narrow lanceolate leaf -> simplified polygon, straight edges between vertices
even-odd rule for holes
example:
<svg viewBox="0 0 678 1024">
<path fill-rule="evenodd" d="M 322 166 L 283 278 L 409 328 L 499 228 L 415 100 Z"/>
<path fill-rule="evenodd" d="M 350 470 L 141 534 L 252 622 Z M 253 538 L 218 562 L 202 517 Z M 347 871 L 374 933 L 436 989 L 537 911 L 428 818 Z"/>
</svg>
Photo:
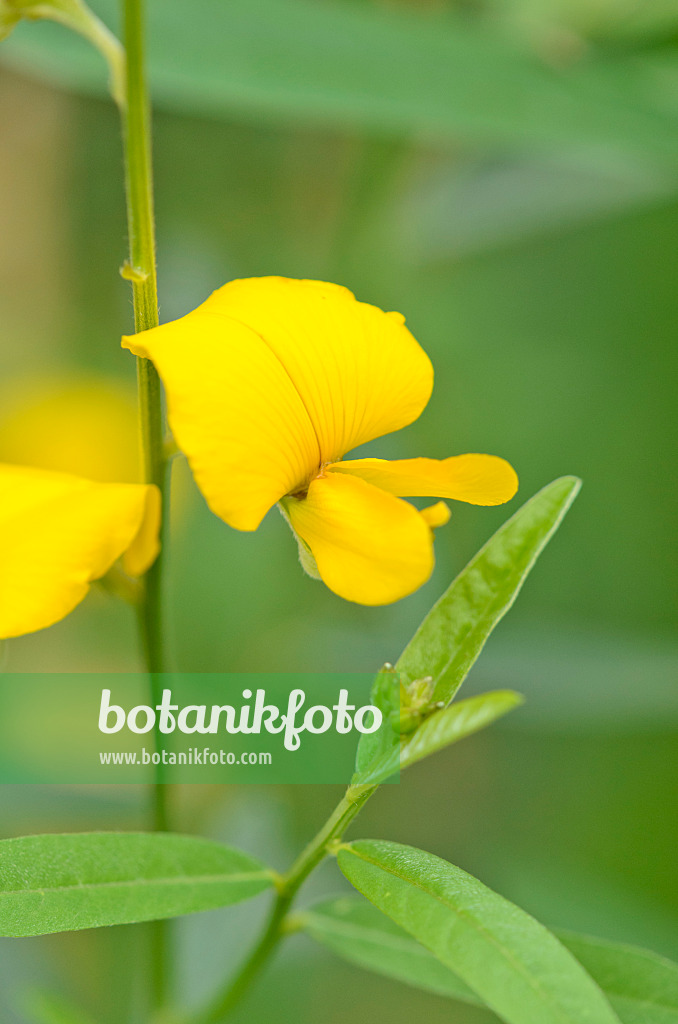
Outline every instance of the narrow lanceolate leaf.
<svg viewBox="0 0 678 1024">
<path fill-rule="evenodd" d="M 507 690 L 490 692 L 471 698 L 456 702 L 444 709 L 435 712 L 423 721 L 416 731 L 402 741 L 390 730 L 392 739 L 390 747 L 385 744 L 383 750 L 376 752 L 373 760 L 363 765 L 353 778 L 352 783 L 375 785 L 383 782 L 397 772 L 486 727 L 523 702 L 523 698 L 515 692 Z M 385 733 L 386 729 L 379 730 Z"/>
<path fill-rule="evenodd" d="M 370 703 L 382 712 L 382 727 L 375 732 L 361 735 L 356 754 L 356 773 L 352 781 L 355 784 L 372 783 L 373 779 L 381 782 L 399 769 L 400 739 L 396 729 L 400 714 L 400 690 L 399 677 L 391 665 L 387 664 L 378 673 L 372 686 L 370 696 Z"/>
<path fill-rule="evenodd" d="M 637 54 L 596 58 L 596 52 L 559 70 L 505 32 L 461 16 L 441 15 L 384 9 L 374 5 L 306 0 L 193 0 L 189 3 L 149 2 L 150 73 L 154 96 L 160 104 L 184 113 L 232 118 L 234 113 L 260 124 L 262 117 L 288 117 L 392 133 L 425 133 L 427 137 L 533 148 L 556 144 L 573 145 L 599 162 L 600 150 L 632 150 L 647 160 L 677 161 L 678 137 L 670 84 L 652 76 L 652 68 Z M 73 88 L 102 91 L 105 79 L 99 55 L 76 36 L 51 25 L 20 26 L 4 44 L 0 57 L 37 75 L 47 75 Z M 117 0 L 93 0 L 91 7 L 109 24 L 117 24 Z"/>
<path fill-rule="evenodd" d="M 351 963 L 394 979 L 437 994 L 477 1005 L 480 1001 L 474 992 L 418 941 L 369 903 L 355 898 L 343 898 L 316 905 L 302 913 L 299 918 L 303 930 L 314 939 Z"/>
<path fill-rule="evenodd" d="M 253 897 L 273 884 L 273 874 L 250 856 L 235 849 L 199 838 L 163 833 L 86 833 L 30 836 L 0 841 L 0 936 L 27 936 L 165 918 L 221 907 Z"/>
<path fill-rule="evenodd" d="M 546 486 L 524 505 L 487 543 L 455 580 L 426 617 L 398 661 L 396 668 L 405 682 L 430 675 L 435 681 L 434 699 L 449 704 L 480 653 L 491 632 L 512 605 L 537 558 L 558 527 L 580 489 L 581 483 L 576 477 L 563 477 Z"/>
<path fill-rule="evenodd" d="M 360 841 L 343 846 L 338 853 L 338 865 L 350 882 L 376 906 L 432 952 L 442 964 L 453 970 L 480 1000 L 508 1024 L 621 1024 L 602 992 L 568 950 L 536 920 L 462 870 L 437 857 L 410 847 L 383 841 Z"/>
<path fill-rule="evenodd" d="M 372 905 L 360 899 L 340 898 L 315 905 L 299 916 L 300 925 L 308 935 L 346 960 L 374 972 L 442 996 L 481 1006 L 480 998 L 426 948 Z M 623 1024 L 678 1024 L 678 965 L 646 950 L 559 930 L 554 933 L 576 957 L 604 992 Z"/>
<path fill-rule="evenodd" d="M 404 768 L 442 749 L 487 726 L 522 703 L 523 697 L 514 691 L 493 691 L 457 702 L 446 708 L 435 712 L 422 723 L 402 749 L 400 757 L 400 768 Z"/>
<path fill-rule="evenodd" d="M 678 964 L 647 950 L 568 932 L 557 932 L 558 936 L 606 993 L 623 1024 L 678 1024 Z"/>
</svg>

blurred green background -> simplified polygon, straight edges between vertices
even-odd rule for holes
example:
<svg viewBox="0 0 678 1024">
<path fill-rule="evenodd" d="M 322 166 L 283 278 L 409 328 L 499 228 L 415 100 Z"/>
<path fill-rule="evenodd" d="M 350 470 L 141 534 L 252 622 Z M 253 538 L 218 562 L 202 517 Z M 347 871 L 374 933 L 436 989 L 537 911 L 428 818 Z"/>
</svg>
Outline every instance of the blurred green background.
<svg viewBox="0 0 678 1024">
<path fill-rule="evenodd" d="M 272 274 L 338 280 L 366 301 L 403 312 L 436 368 L 436 389 L 425 415 L 407 430 L 367 446 L 365 452 L 390 458 L 486 451 L 506 456 L 520 472 L 521 490 L 509 509 L 454 508 L 452 523 L 438 534 L 436 575 L 420 592 L 392 608 L 352 607 L 301 574 L 290 530 L 274 511 L 254 535 L 233 532 L 208 512 L 183 463 L 176 464 L 169 589 L 172 649 L 176 667 L 188 671 L 365 670 L 395 659 L 432 601 L 511 509 L 557 475 L 574 472 L 585 480 L 580 498 L 469 679 L 468 690 L 513 686 L 529 699 L 509 720 L 414 769 L 367 808 L 355 834 L 389 837 L 423 847 L 459 864 L 549 923 L 631 941 L 678 957 L 678 712 L 676 618 L 676 392 L 678 309 L 678 4 L 675 0 L 418 0 L 396 3 L 357 0 L 151 0 L 149 38 L 156 115 L 154 134 L 161 318 L 181 316 L 231 277 Z M 0 51 L 0 203 L 4 227 L 0 249 L 4 341 L 0 353 L 0 458 L 135 480 L 134 364 L 118 340 L 131 326 L 130 290 L 117 273 L 126 251 L 119 127 L 99 57 L 56 25 L 21 25 Z M 234 1020 L 277 1021 L 412 1019 L 480 1024 L 490 1017 L 349 969 L 298 937 Z M 101 1024 L 136 1019 L 145 932 L 121 929 L 1 943 L 1 1020 L 23 1020 L 16 1003 L 26 985 L 49 982 L 78 998 Z M 175 795 L 178 826 L 241 844 L 281 868 L 329 810 L 338 796 L 331 787 L 185 787 Z M 15 671 L 136 670 L 139 666 L 132 615 L 95 591 L 67 621 L 9 645 L 7 666 Z M 4 787 L 2 833 L 145 826 L 145 794 L 135 787 L 63 789 Z M 253 907 L 181 921 L 179 987 L 186 1002 L 200 1001 L 249 940 Z M 342 887 L 330 864 L 304 897 Z M 91 4 L 115 29 L 115 2 Z"/>
</svg>

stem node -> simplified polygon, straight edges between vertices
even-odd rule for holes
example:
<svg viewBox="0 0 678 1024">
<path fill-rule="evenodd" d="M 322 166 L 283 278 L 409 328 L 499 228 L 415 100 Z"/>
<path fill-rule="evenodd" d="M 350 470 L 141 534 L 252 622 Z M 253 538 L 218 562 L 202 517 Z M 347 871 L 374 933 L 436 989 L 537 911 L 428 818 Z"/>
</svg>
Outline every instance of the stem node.
<svg viewBox="0 0 678 1024">
<path fill-rule="evenodd" d="M 123 279 L 137 284 L 141 284 L 147 282 L 149 278 L 149 273 L 137 267 L 133 266 L 129 259 L 125 259 L 119 270 L 120 275 Z"/>
<path fill-rule="evenodd" d="M 208 1008 L 194 1020 L 192 1024 L 220 1024 L 247 992 L 275 952 L 282 938 L 298 929 L 301 915 L 290 913 L 290 908 L 299 889 L 308 876 L 323 859 L 331 848 L 339 849 L 343 845 L 341 841 L 348 826 L 378 786 L 351 786 L 319 832 L 303 851 L 287 873 L 276 880 L 277 896 L 264 932 L 236 975 Z"/>
</svg>

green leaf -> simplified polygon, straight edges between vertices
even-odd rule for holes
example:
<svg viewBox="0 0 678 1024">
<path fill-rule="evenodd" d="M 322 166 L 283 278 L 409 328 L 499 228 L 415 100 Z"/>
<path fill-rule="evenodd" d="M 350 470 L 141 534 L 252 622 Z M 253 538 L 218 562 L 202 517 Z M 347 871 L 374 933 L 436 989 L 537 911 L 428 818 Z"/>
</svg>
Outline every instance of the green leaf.
<svg viewBox="0 0 678 1024">
<path fill-rule="evenodd" d="M 560 524 L 580 489 L 581 483 L 576 477 L 563 477 L 546 486 L 513 515 L 487 543 L 459 575 L 428 614 L 401 656 L 396 667 L 405 682 L 431 675 L 435 683 L 434 699 L 446 703 L 451 701 L 480 653 L 491 632 L 512 605 L 537 558 Z"/>
<path fill-rule="evenodd" d="M 457 702 L 442 710 L 435 712 L 422 723 L 409 741 L 404 744 L 400 757 L 400 765 L 402 769 L 438 751 L 487 726 L 523 702 L 523 698 L 515 691 L 494 691 Z"/>
<path fill-rule="evenodd" d="M 390 664 L 385 664 L 377 675 L 371 689 L 370 702 L 382 712 L 383 720 L 381 728 L 374 733 L 367 733 L 362 735 L 358 744 L 356 759 L 356 773 L 352 781 L 356 785 L 370 781 L 375 772 L 382 781 L 398 770 L 400 749 L 400 738 L 392 725 L 398 721 L 400 712 L 400 689 L 399 676 Z"/>
<path fill-rule="evenodd" d="M 428 716 L 414 733 L 400 740 L 387 723 L 374 736 L 384 734 L 383 746 L 374 750 L 374 758 L 370 761 L 365 758 L 352 780 L 355 785 L 375 785 L 383 782 L 395 773 L 484 728 L 524 702 L 522 696 L 515 691 L 494 691 L 457 702 Z"/>
<path fill-rule="evenodd" d="M 369 903 L 354 898 L 340 898 L 313 906 L 297 917 L 301 927 L 311 937 L 351 963 L 391 978 L 437 994 L 468 1003 L 483 1005 L 477 995 L 420 943 Z M 678 1024 L 678 965 L 646 950 L 558 930 L 554 934 L 576 957 L 604 992 L 623 1024 Z"/>
<path fill-rule="evenodd" d="M 343 958 L 356 965 L 437 994 L 477 1005 L 481 1003 L 473 991 L 455 974 L 435 957 L 419 942 L 369 903 L 353 898 L 342 898 L 316 905 L 298 915 L 297 919 L 305 932 Z"/>
<path fill-rule="evenodd" d="M 232 117 L 236 114 L 260 122 L 263 116 L 369 129 L 388 134 L 425 133 L 428 138 L 522 146 L 533 150 L 557 143 L 591 148 L 593 162 L 602 150 L 630 149 L 647 159 L 652 155 L 675 164 L 678 154 L 676 119 L 665 107 L 664 90 L 656 90 L 634 54 L 625 59 L 588 59 L 559 70 L 502 28 L 455 15 L 379 10 L 371 6 L 309 0 L 190 0 L 156 0 L 149 4 L 148 32 L 152 86 L 157 103 L 192 114 Z M 52 25 L 21 25 L 4 45 L 5 59 L 28 72 L 48 75 L 72 88 L 103 92 L 102 60 L 83 41 Z M 117 0 L 92 0 L 92 7 L 111 26 L 117 23 Z"/>
<path fill-rule="evenodd" d="M 598 987 L 564 946 L 535 919 L 491 890 L 464 871 L 431 854 L 395 843 L 369 840 L 343 845 L 338 852 L 338 866 L 354 887 L 428 949 L 470 987 L 485 1004 L 509 1024 L 620 1024 L 619 1020 Z"/>
<path fill-rule="evenodd" d="M 28 936 L 164 918 L 216 908 L 251 898 L 273 885 L 273 874 L 246 853 L 201 838 L 163 833 L 85 833 L 28 836 L 0 841 L 0 936 Z"/>
<path fill-rule="evenodd" d="M 667 959 L 644 949 L 559 930 L 558 936 L 606 993 L 623 1024 L 678 1024 L 678 965 Z"/>
</svg>

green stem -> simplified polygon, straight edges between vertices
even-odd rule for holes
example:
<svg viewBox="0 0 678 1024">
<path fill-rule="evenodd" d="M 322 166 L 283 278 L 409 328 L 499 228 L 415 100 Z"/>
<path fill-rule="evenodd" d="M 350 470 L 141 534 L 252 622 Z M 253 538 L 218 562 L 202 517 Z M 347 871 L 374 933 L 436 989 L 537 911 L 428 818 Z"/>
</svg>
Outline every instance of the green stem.
<svg viewBox="0 0 678 1024">
<path fill-rule="evenodd" d="M 348 826 L 377 788 L 376 786 L 351 786 L 323 827 L 302 852 L 289 870 L 278 882 L 278 893 L 264 932 L 239 971 L 203 1014 L 198 1016 L 193 1024 L 219 1024 L 242 998 L 270 959 L 287 932 L 288 915 L 296 894 L 305 880 L 331 850 L 332 844 L 341 839 Z"/>
<path fill-rule="evenodd" d="M 151 115 L 145 68 L 143 0 L 123 0 L 124 39 L 126 55 L 126 101 L 121 107 L 125 152 L 125 170 L 130 258 L 123 275 L 132 282 L 135 331 L 140 332 L 156 326 L 159 321 L 158 314 L 151 150 Z M 142 445 L 145 482 L 158 486 L 162 496 L 162 533 L 167 534 L 169 485 L 165 441 L 165 429 L 160 380 L 152 362 L 138 357 L 137 372 Z M 165 669 L 162 606 L 163 557 L 164 542 L 159 556 L 144 578 L 138 609 L 140 630 L 146 665 L 150 678 L 152 705 L 160 702 L 163 684 L 161 674 Z M 152 925 L 152 975 L 153 1003 L 156 1008 L 165 1005 L 168 985 L 167 922 L 157 922 Z M 168 829 L 167 789 L 162 764 L 157 767 L 153 789 L 153 828 L 161 832 Z M 157 749 L 162 750 L 163 737 L 156 731 L 155 740 Z"/>
<path fill-rule="evenodd" d="M 57 5 L 39 5 L 33 4 L 29 1 L 25 6 L 25 16 L 30 16 L 30 9 L 40 9 L 40 16 L 52 19 L 80 34 L 96 47 L 107 62 L 109 70 L 109 87 L 112 97 L 120 108 L 124 105 L 126 92 L 125 73 L 125 52 L 120 42 L 108 28 L 89 8 L 82 0 L 63 0 Z"/>
<path fill-rule="evenodd" d="M 132 281 L 135 331 L 140 332 L 158 325 L 158 311 L 150 133 L 150 108 L 145 73 L 142 0 L 124 0 L 125 45 L 127 57 L 126 90 L 127 102 L 122 111 L 125 146 L 125 166 L 130 257 L 125 276 Z M 147 359 L 137 358 L 137 371 L 140 420 L 145 482 L 157 485 L 163 497 L 163 533 L 166 533 L 167 516 L 168 482 L 164 419 L 160 380 L 153 364 Z M 162 681 L 158 677 L 165 669 L 162 611 L 163 546 L 159 556 L 144 578 L 139 610 L 140 629 L 146 665 L 151 677 L 153 704 L 161 698 Z M 163 831 L 168 826 L 163 787 L 157 785 L 155 792 L 155 827 Z"/>
</svg>

